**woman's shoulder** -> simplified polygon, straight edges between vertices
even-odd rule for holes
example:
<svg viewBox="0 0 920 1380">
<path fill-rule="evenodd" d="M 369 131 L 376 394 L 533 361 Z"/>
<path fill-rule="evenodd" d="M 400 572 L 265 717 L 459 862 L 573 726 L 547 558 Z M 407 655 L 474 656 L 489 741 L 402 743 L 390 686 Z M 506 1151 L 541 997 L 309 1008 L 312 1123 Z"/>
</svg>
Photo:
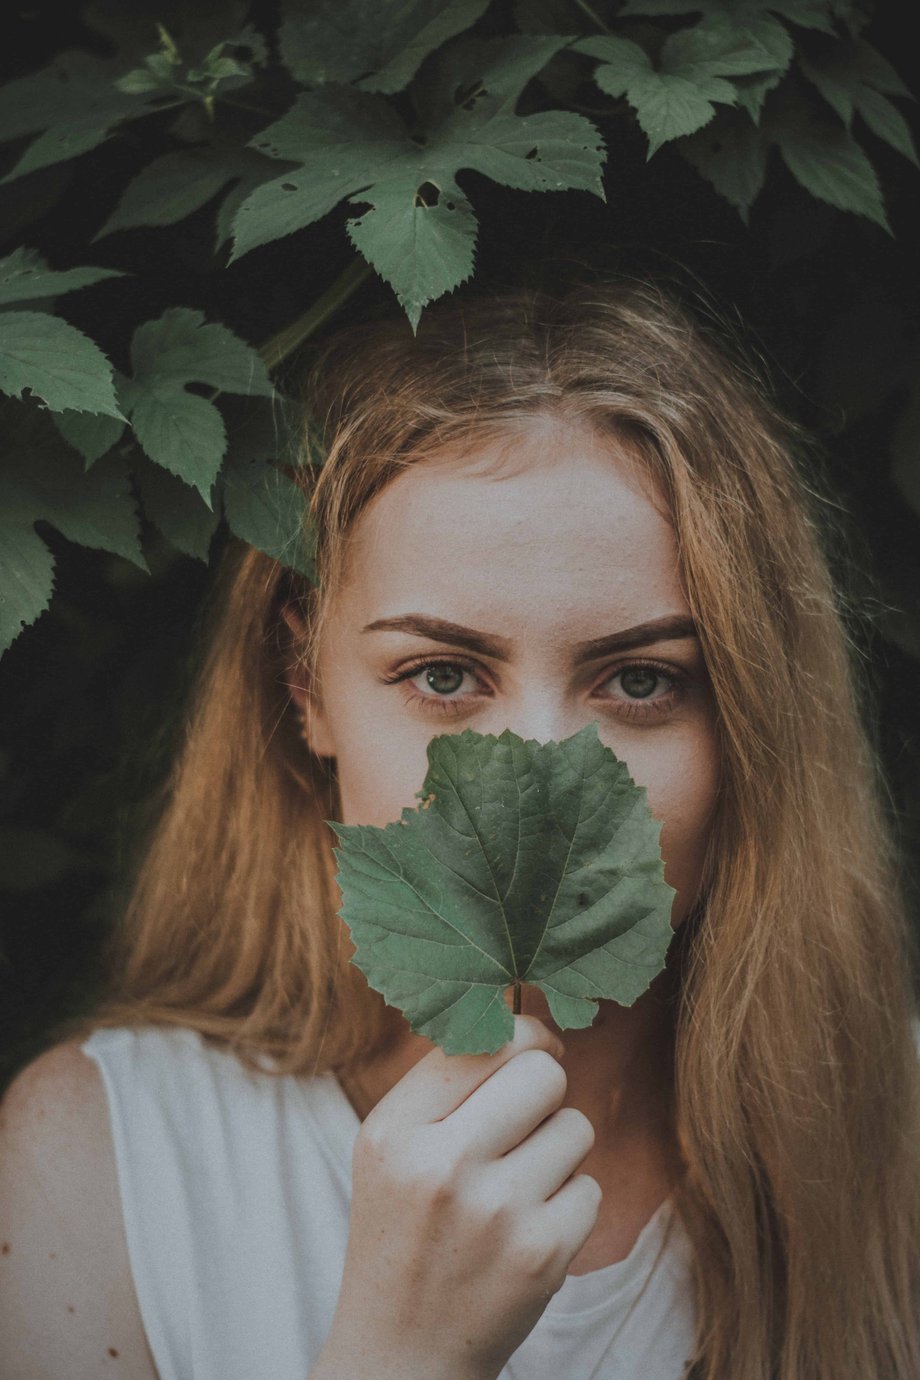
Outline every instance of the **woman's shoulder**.
<svg viewBox="0 0 920 1380">
<path fill-rule="evenodd" d="M 46 1374 L 91 1375 L 100 1355 L 118 1353 L 128 1374 L 155 1375 L 133 1288 L 119 1198 L 116 1163 L 102 1079 L 95 1063 L 83 1052 L 79 1038 L 57 1043 L 27 1064 L 13 1079 L 0 1102 L 0 1233 L 4 1258 L 4 1288 L 0 1292 L 0 1333 L 10 1347 L 14 1336 L 28 1334 L 28 1346 L 39 1349 Z M 3 1362 L 14 1374 L 27 1373 L 16 1354 L 4 1351 Z M 80 1320 L 80 1328 L 66 1328 L 66 1319 Z M 10 1310 L 7 1328 L 2 1314 Z"/>
</svg>

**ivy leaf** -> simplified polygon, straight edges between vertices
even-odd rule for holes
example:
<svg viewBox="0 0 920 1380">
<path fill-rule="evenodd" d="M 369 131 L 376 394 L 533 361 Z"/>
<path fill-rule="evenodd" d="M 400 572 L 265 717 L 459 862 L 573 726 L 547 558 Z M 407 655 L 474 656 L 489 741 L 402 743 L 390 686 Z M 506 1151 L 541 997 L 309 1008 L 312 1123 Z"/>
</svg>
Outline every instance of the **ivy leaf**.
<svg viewBox="0 0 920 1380">
<path fill-rule="evenodd" d="M 301 168 L 260 186 L 241 204 L 234 221 L 234 257 L 319 220 L 344 198 L 370 204 L 370 211 L 347 225 L 351 238 L 372 265 L 392 284 L 414 327 L 425 304 L 462 283 L 472 268 L 477 224 L 471 206 L 454 179 L 461 169 L 475 170 L 497 182 L 523 190 L 583 189 L 604 197 L 600 176 L 603 148 L 599 134 L 583 116 L 557 111 L 518 117 L 514 108 L 527 82 L 569 41 L 560 37 L 520 36 L 512 38 L 460 44 L 437 56 L 421 107 L 427 119 L 424 135 L 413 139 L 395 110 L 380 97 L 344 88 L 302 94 L 293 110 L 250 142 L 259 152 L 301 163 Z"/>
<path fill-rule="evenodd" d="M 130 477 L 124 463 L 113 455 L 100 460 L 87 475 L 77 455 L 59 437 L 46 414 L 27 407 L 7 405 L 3 412 L 4 453 L 0 470 L 0 643 L 0 653 L 48 606 L 53 587 L 53 556 L 33 528 L 37 520 L 47 521 L 73 542 L 119 554 L 147 572 L 140 545 L 138 520 Z"/>
<path fill-rule="evenodd" d="M 402 90 L 415 74 L 424 58 L 451 38 L 471 28 L 488 7 L 489 0 L 382 0 L 321 0 L 305 13 L 302 6 L 288 4 L 280 31 L 281 58 L 297 81 L 312 88 L 326 83 L 355 83 L 363 90 L 391 94 Z"/>
<path fill-rule="evenodd" d="M 184 308 L 170 308 L 158 320 L 145 323 L 135 331 L 131 348 L 133 378 L 123 381 L 118 392 L 142 448 L 151 459 L 196 488 L 210 509 L 210 493 L 226 449 L 226 433 L 220 412 L 212 401 L 186 390 L 191 383 L 205 384 L 224 392 L 270 396 L 274 390 L 259 354 L 219 323 L 206 323 L 202 312 Z"/>
<path fill-rule="evenodd" d="M 52 314 L 18 310 L 0 312 L 0 390 L 18 399 L 27 388 L 56 412 L 68 409 L 121 417 L 113 385 L 112 366 L 99 347 L 75 327 Z"/>
<path fill-rule="evenodd" d="M 125 275 L 118 270 L 90 267 L 80 267 L 63 271 L 53 271 L 37 250 L 21 246 L 0 261 L 0 304 L 34 300 L 62 295 L 106 279 Z"/>
<path fill-rule="evenodd" d="M 352 961 L 387 1001 L 404 1012 L 413 1031 L 437 1042 L 447 1053 L 492 1053 L 513 1036 L 513 1016 L 503 996 L 509 987 L 527 982 L 543 991 L 559 1028 L 585 1028 L 595 1020 L 599 998 L 630 1006 L 663 968 L 672 933 L 670 915 L 674 890 L 664 882 L 659 846 L 660 824 L 649 813 L 645 795 L 590 724 L 561 743 L 523 740 L 508 729 L 497 737 L 468 731 L 437 736 L 428 744 L 428 769 L 417 810 L 403 809 L 400 820 L 381 828 L 328 821 L 340 840 L 335 853 L 343 902 L 340 914 L 349 926 L 356 949 Z"/>
</svg>

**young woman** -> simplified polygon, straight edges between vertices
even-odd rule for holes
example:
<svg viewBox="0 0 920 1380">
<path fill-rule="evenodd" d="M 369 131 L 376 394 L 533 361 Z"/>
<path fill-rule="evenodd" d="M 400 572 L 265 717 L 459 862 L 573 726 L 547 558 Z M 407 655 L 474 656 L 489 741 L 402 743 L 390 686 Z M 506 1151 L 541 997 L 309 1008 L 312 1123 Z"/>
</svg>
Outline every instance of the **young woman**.
<svg viewBox="0 0 920 1380">
<path fill-rule="evenodd" d="M 342 333 L 313 368 L 307 412 L 325 430 L 323 467 L 305 469 L 319 580 L 313 589 L 255 549 L 230 549 L 183 749 L 113 952 L 112 998 L 77 1032 L 20 1073 L 5 1099 L 2 1132 L 0 1370 L 12 1380 L 120 1376 L 135 1380 L 484 1380 L 591 1380 L 915 1380 L 920 1373 L 920 1094 L 909 942 L 841 614 L 823 552 L 824 511 L 800 473 L 790 437 L 745 371 L 651 287 L 586 286 L 558 300 L 528 293 L 429 310 L 415 339 L 402 321 Z M 604 1001 L 588 1030 L 557 1030 L 539 991 L 527 990 L 513 1041 L 493 1055 L 449 1056 L 409 1029 L 350 962 L 327 820 L 384 825 L 417 800 L 432 736 L 465 728 L 558 742 L 590 722 L 649 794 L 675 899 L 668 967 L 631 1008 Z"/>
</svg>

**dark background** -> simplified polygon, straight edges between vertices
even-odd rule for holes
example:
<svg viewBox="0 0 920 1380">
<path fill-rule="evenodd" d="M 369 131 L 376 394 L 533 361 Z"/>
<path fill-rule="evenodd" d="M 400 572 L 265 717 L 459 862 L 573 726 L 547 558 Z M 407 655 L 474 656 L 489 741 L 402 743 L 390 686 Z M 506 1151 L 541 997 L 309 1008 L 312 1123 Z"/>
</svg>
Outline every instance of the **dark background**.
<svg viewBox="0 0 920 1380">
<path fill-rule="evenodd" d="M 579 270 L 650 273 L 716 308 L 762 364 L 783 407 L 818 440 L 811 462 L 816 484 L 835 498 L 848 537 L 835 556 L 836 573 L 857 611 L 851 625 L 869 699 L 867 713 L 887 777 L 891 820 L 900 841 L 911 912 L 920 924 L 920 437 L 917 258 L 920 209 L 917 168 L 875 139 L 871 144 L 894 234 L 816 201 L 798 186 L 776 158 L 748 226 L 669 145 L 647 163 L 645 139 L 623 121 L 608 135 L 607 206 L 587 194 L 530 195 L 508 191 L 472 174 L 462 178 L 481 220 L 478 266 L 470 292 L 527 282 L 552 286 Z M 24 630 L 0 663 L 0 1084 L 42 1047 L 55 1020 L 86 1008 L 98 984 L 98 950 L 124 898 L 152 802 L 181 731 L 184 695 L 197 658 L 210 576 L 227 536 L 221 527 L 212 545 L 210 567 L 175 550 L 149 523 L 143 531 L 150 576 L 115 556 L 72 544 L 46 523 L 38 524 L 58 563 L 52 608 Z M 163 122 L 154 116 L 81 158 L 0 187 L 0 255 L 25 242 L 40 249 L 56 268 L 88 262 L 134 273 L 130 294 L 119 279 L 68 299 L 67 318 L 88 331 L 120 368 L 132 326 L 176 303 L 200 308 L 257 345 L 304 311 L 352 258 L 338 210 L 310 232 L 307 255 L 303 232 L 254 251 L 232 266 L 213 255 L 213 206 L 168 229 L 127 231 L 90 244 L 131 174 L 168 146 Z M 104 54 L 107 45 L 80 21 L 81 9 L 35 4 L 6 13 L 1 81 L 40 67 L 57 52 L 81 44 Z M 866 35 L 911 83 L 904 55 L 914 53 L 912 6 L 881 4 Z M 336 318 L 339 323 L 390 308 L 390 290 L 372 276 Z M 513 28 L 499 3 L 489 19 L 496 33 Z M 13 162 L 20 144 L 0 147 L 0 173 Z M 287 361 L 283 375 L 293 387 L 304 356 Z M 916 109 L 897 101 L 916 129 Z M 272 6 L 256 6 L 257 15 L 271 20 Z"/>
</svg>

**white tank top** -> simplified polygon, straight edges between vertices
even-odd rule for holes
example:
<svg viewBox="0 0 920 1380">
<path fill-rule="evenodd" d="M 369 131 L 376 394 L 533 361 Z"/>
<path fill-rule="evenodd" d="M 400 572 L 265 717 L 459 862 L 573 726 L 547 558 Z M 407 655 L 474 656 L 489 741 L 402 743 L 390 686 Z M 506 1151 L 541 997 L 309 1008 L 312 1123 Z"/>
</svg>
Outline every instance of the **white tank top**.
<svg viewBox="0 0 920 1380">
<path fill-rule="evenodd" d="M 351 1194 L 351 1155 L 360 1121 L 334 1073 L 302 1077 L 250 1072 L 229 1052 L 206 1042 L 190 1028 L 97 1028 L 81 1046 L 101 1069 L 108 1101 L 130 1263 L 141 1314 L 160 1380 L 306 1380 L 323 1347 L 334 1313 L 344 1266 Z M 626 1259 L 585 1275 L 566 1277 L 534 1328 L 501 1371 L 501 1380 L 679 1380 L 693 1351 L 692 1247 L 669 1197 L 652 1215 Z"/>
</svg>

